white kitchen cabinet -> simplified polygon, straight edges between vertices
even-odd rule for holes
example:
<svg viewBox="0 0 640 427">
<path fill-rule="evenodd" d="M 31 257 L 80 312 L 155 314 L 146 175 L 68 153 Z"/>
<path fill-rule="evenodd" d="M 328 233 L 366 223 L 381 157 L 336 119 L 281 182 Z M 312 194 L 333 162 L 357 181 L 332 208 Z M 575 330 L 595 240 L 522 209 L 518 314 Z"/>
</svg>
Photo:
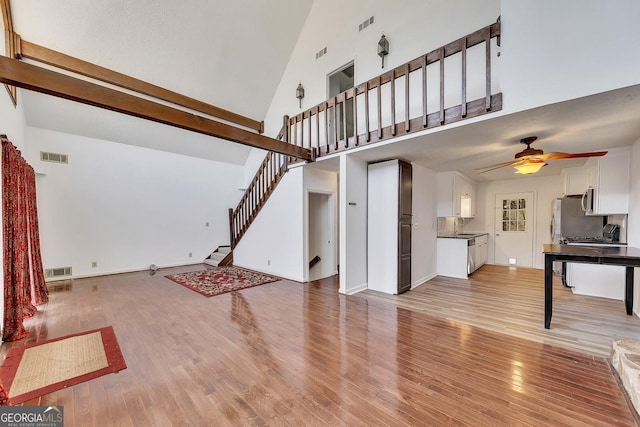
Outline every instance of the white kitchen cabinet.
<svg viewBox="0 0 640 427">
<path fill-rule="evenodd" d="M 450 172 L 437 173 L 437 217 L 452 217 L 473 218 L 476 214 L 476 183 L 458 172 L 454 171 Z"/>
<path fill-rule="evenodd" d="M 592 171 L 587 167 L 573 167 L 571 168 L 564 168 L 561 173 L 563 178 L 564 186 L 563 196 L 576 195 L 583 195 L 587 189 L 591 184 L 592 176 L 591 178 Z"/>
<path fill-rule="evenodd" d="M 467 239 L 457 238 L 437 238 L 437 273 L 442 276 L 465 279 L 468 278 L 468 243 Z"/>
<path fill-rule="evenodd" d="M 626 272 L 626 267 L 622 266 L 608 265 L 573 263 L 567 263 L 567 284 L 573 287 L 572 292 L 576 294 L 608 298 L 624 301 Z"/>
<path fill-rule="evenodd" d="M 588 213 L 594 215 L 628 214 L 629 206 L 630 168 L 630 147 L 622 147 L 608 150 L 608 154 L 602 157 L 590 158 L 585 166 L 589 173 L 589 189 L 593 188 L 592 203 L 593 211 Z"/>
</svg>

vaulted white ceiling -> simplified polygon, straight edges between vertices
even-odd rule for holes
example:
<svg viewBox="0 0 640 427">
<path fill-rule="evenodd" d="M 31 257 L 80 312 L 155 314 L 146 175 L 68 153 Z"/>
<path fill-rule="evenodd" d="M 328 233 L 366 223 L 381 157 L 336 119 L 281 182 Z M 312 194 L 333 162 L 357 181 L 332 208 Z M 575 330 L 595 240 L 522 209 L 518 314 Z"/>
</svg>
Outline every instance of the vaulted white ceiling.
<svg viewBox="0 0 640 427">
<path fill-rule="evenodd" d="M 186 0 L 181 2 L 141 0 L 60 0 L 56 1 L 15 0 L 11 2 L 15 31 L 26 40 L 135 77 L 257 120 L 263 121 L 314 0 Z M 360 151 L 357 155 L 370 162 L 396 156 L 417 162 L 436 171 L 458 170 L 480 181 L 515 178 L 510 167 L 477 176 L 473 168 L 506 161 L 523 148 L 518 142 L 523 137 L 537 135 L 540 139 L 533 145 L 546 151 L 581 152 L 627 145 L 640 137 L 640 87 L 636 86 L 511 115 L 492 114 L 481 119 L 458 123 L 398 142 L 380 144 L 372 149 Z M 24 104 L 27 124 L 31 126 L 146 147 L 241 165 L 245 163 L 250 149 L 245 146 L 36 93 L 23 91 L 20 101 Z M 559 174 L 562 167 L 582 164 L 583 160 L 561 160 L 544 167 L 540 175 Z M 335 162 L 325 162 L 317 167 L 335 167 Z"/>
<path fill-rule="evenodd" d="M 231 1 L 211 0 L 160 1 L 142 0 L 62 0 L 58 1 L 20 0 L 11 2 L 14 29 L 23 39 L 137 78 L 260 121 L 264 118 L 312 4 L 313 0 L 235 0 Z M 23 91 L 20 101 L 24 103 L 27 125 L 136 145 L 244 165 L 249 147 L 192 133 L 47 96 Z"/>
</svg>

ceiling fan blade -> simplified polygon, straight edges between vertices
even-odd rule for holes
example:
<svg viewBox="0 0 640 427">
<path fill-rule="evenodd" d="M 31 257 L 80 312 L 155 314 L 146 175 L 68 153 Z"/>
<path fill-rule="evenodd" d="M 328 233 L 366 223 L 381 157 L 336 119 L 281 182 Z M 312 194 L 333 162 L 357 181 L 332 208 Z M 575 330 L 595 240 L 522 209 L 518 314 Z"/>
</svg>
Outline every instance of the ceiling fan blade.
<svg viewBox="0 0 640 427">
<path fill-rule="evenodd" d="M 478 168 L 473 169 L 480 172 L 477 173 L 483 173 L 497 169 L 503 167 L 519 164 L 526 160 L 525 158 L 520 158 L 510 161 L 486 166 Z"/>
<path fill-rule="evenodd" d="M 553 152 L 536 156 L 534 156 L 538 159 L 543 160 L 556 160 L 563 159 L 576 158 L 595 157 L 607 155 L 607 151 L 599 151 L 597 152 L 573 153 L 569 153 Z"/>
</svg>

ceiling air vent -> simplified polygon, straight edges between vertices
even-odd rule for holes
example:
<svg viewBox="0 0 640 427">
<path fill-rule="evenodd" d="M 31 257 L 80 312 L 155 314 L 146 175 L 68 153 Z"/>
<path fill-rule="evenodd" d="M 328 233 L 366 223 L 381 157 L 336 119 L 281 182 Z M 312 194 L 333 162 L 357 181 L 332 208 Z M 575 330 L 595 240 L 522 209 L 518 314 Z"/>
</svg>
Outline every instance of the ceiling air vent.
<svg viewBox="0 0 640 427">
<path fill-rule="evenodd" d="M 45 269 L 45 278 L 52 278 L 70 276 L 72 275 L 72 267 L 62 267 L 58 268 L 55 268 Z"/>
<path fill-rule="evenodd" d="M 359 31 L 361 31 L 366 28 L 370 25 L 374 23 L 374 16 L 372 16 L 359 24 Z"/>
<path fill-rule="evenodd" d="M 40 154 L 40 160 L 43 161 L 58 163 L 68 164 L 68 155 L 66 154 L 55 153 L 49 152 L 45 152 L 41 151 Z"/>
</svg>

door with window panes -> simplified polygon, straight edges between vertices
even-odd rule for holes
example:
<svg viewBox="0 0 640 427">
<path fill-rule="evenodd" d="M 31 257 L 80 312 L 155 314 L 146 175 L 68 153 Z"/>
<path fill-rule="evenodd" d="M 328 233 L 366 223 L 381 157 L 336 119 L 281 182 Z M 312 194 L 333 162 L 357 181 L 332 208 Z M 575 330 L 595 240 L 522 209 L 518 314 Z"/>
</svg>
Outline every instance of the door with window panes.
<svg viewBox="0 0 640 427">
<path fill-rule="evenodd" d="M 526 193 L 505 193 L 496 195 L 495 206 L 496 210 L 494 242 L 494 263 L 500 265 L 512 265 L 526 267 L 533 267 L 533 261 L 534 204 L 534 195 L 531 191 Z"/>
</svg>

